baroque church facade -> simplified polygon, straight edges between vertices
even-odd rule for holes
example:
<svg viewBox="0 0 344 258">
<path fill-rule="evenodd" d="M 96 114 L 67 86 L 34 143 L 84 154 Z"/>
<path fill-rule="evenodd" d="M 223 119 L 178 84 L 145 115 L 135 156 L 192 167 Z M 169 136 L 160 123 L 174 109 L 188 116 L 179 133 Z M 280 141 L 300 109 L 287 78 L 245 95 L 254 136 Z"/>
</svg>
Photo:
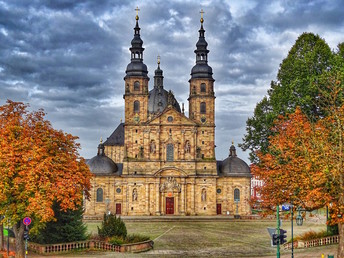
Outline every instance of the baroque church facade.
<svg viewBox="0 0 344 258">
<path fill-rule="evenodd" d="M 143 42 L 140 35 L 139 18 L 137 14 L 133 38 L 130 49 L 131 55 L 131 60 L 126 69 L 124 90 L 125 121 L 120 123 L 113 133 L 109 136 L 105 142 L 99 144 L 97 156 L 89 160 L 87 164 L 94 175 L 92 182 L 91 199 L 85 203 L 85 218 L 93 219 L 102 217 L 106 211 L 125 216 L 147 215 L 247 215 L 251 212 L 249 204 L 251 175 L 249 167 L 244 161 L 237 157 L 235 148 L 232 143 L 228 158 L 222 161 L 217 161 L 215 155 L 215 103 L 214 80 L 212 76 L 212 69 L 208 64 L 208 45 L 205 39 L 204 21 L 202 16 L 198 42 L 195 47 L 196 63 L 191 70 L 191 77 L 189 81 L 189 116 L 184 115 L 184 104 L 181 108 L 172 92 L 164 89 L 163 74 L 158 57 L 158 64 L 154 77 L 153 88 L 149 90 L 149 80 L 147 67 L 143 61 Z"/>
</svg>

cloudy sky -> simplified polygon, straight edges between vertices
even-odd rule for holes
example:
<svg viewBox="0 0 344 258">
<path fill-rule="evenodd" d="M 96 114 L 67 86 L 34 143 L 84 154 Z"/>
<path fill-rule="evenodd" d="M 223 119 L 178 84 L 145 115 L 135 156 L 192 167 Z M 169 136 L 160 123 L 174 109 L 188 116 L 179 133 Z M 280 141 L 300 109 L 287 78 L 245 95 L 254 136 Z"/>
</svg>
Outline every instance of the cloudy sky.
<svg viewBox="0 0 344 258">
<path fill-rule="evenodd" d="M 80 152 L 86 159 L 94 156 L 101 136 L 105 139 L 110 135 L 124 117 L 124 105 L 123 98 L 125 69 L 130 60 L 129 49 L 135 23 L 135 7 L 139 6 L 141 37 L 144 42 L 144 62 L 148 65 L 151 89 L 158 53 L 161 57 L 161 65 L 165 78 L 164 82 L 165 88 L 173 91 L 178 101 L 188 107 L 187 102 L 191 67 L 195 64 L 194 51 L 200 25 L 200 10 L 204 9 L 204 25 L 209 51 L 209 64 L 213 69 L 215 81 L 216 107 L 216 151 L 217 159 L 222 159 L 228 156 L 228 150 L 233 139 L 236 144 L 242 141 L 245 131 L 245 123 L 248 117 L 252 116 L 255 105 L 265 95 L 271 80 L 275 79 L 279 65 L 285 57 L 299 35 L 303 32 L 312 32 L 320 35 L 334 51 L 338 43 L 344 42 L 344 2 L 340 0 L 289 1 L 241 0 L 218 0 L 210 1 L 168 0 L 131 1 L 119 0 L 6 0 L 0 0 L 0 104 L 4 104 L 7 99 L 29 103 L 33 109 L 43 108 L 54 127 L 80 137 L 81 148 Z M 248 162 L 247 154 L 237 148 L 239 156 Z"/>
</svg>

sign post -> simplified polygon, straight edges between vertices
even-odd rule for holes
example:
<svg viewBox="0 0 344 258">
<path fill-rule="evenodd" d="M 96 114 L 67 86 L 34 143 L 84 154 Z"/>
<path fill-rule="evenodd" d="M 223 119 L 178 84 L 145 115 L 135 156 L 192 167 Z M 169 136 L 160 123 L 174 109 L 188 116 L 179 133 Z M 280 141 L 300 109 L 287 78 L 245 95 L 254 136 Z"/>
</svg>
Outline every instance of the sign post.
<svg viewBox="0 0 344 258">
<path fill-rule="evenodd" d="M 26 217 L 23 219 L 23 223 L 25 226 L 24 234 L 25 244 L 25 258 L 27 258 L 28 253 L 27 249 L 28 245 L 28 232 L 29 228 L 28 227 L 31 223 L 31 219 L 30 217 Z"/>
<path fill-rule="evenodd" d="M 280 233 L 280 226 L 279 211 L 279 205 L 277 205 L 277 212 L 276 210 L 277 214 L 276 213 L 277 221 L 277 234 L 279 237 Z M 277 246 L 277 258 L 280 258 L 280 244 L 278 239 Z"/>
</svg>

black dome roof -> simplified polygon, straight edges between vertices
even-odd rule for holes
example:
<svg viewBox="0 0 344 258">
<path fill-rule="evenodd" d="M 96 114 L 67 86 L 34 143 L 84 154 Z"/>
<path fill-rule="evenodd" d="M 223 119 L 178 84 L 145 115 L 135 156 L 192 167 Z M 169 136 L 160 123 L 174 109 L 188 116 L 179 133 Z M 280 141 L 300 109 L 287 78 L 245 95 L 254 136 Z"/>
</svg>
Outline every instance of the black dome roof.
<svg viewBox="0 0 344 258">
<path fill-rule="evenodd" d="M 239 177 L 251 177 L 251 174 L 250 169 L 246 162 L 245 162 L 241 159 L 237 157 L 236 152 L 234 145 L 233 144 L 230 148 L 230 152 L 229 157 L 224 160 L 223 161 L 220 170 L 220 175 L 224 176 Z"/>
<path fill-rule="evenodd" d="M 163 112 L 168 105 L 171 104 L 178 112 L 181 112 L 180 106 L 176 99 L 175 99 L 173 95 L 171 96 L 172 100 L 170 104 L 169 102 L 169 95 L 170 93 L 164 89 L 155 87 L 150 91 L 149 92 L 148 109 L 149 113 L 159 113 Z"/>
<path fill-rule="evenodd" d="M 213 75 L 212 69 L 208 64 L 204 63 L 198 63 L 192 68 L 191 73 L 192 78 L 208 78 L 212 79 L 212 73 Z"/>
<path fill-rule="evenodd" d="M 149 93 L 148 108 L 148 112 L 154 114 L 163 112 L 168 105 L 172 105 L 178 112 L 182 112 L 181 111 L 179 104 L 175 98 L 172 92 L 173 91 L 167 91 L 162 87 L 164 87 L 163 82 L 163 70 L 160 69 L 160 56 L 158 56 L 158 66 L 156 70 L 155 69 L 154 83 L 154 87 Z"/>
<path fill-rule="evenodd" d="M 148 77 L 147 75 L 148 73 L 147 66 L 142 62 L 133 61 L 127 65 L 126 73 L 126 77 L 129 76 L 139 76 Z"/>
<path fill-rule="evenodd" d="M 107 175 L 111 174 L 113 175 L 118 174 L 118 168 L 115 162 L 111 159 L 104 155 L 104 145 L 99 143 L 97 156 L 96 156 L 89 160 L 86 164 L 89 166 L 90 170 L 93 174 L 100 175 Z"/>
</svg>

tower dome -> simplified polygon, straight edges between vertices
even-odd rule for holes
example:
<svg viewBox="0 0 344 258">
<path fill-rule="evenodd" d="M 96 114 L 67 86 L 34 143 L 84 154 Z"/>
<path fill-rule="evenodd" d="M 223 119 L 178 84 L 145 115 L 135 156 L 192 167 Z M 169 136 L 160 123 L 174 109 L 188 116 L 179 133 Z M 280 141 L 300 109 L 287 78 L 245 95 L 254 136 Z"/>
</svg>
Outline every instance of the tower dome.
<svg viewBox="0 0 344 258">
<path fill-rule="evenodd" d="M 104 150 L 104 146 L 101 142 L 98 147 L 98 151 L 97 156 L 96 156 L 89 160 L 86 164 L 88 165 L 91 172 L 96 175 L 118 175 L 118 168 L 115 162 L 111 159 L 106 156 L 105 155 Z"/>
<path fill-rule="evenodd" d="M 155 69 L 154 83 L 154 87 L 149 93 L 148 108 L 148 112 L 153 114 L 162 112 L 168 105 L 172 105 L 178 112 L 182 112 L 181 111 L 179 104 L 175 98 L 172 92 L 170 90 L 169 92 L 164 89 L 163 82 L 163 70 L 160 69 L 160 56 L 158 56 L 158 66 L 156 70 Z"/>
<path fill-rule="evenodd" d="M 251 177 L 251 174 L 250 169 L 246 162 L 245 162 L 241 159 L 237 157 L 236 153 L 236 149 L 234 145 L 232 144 L 230 148 L 230 152 L 228 157 L 224 160 L 223 159 L 222 164 L 220 170 L 220 176 L 242 177 Z"/>
</svg>

